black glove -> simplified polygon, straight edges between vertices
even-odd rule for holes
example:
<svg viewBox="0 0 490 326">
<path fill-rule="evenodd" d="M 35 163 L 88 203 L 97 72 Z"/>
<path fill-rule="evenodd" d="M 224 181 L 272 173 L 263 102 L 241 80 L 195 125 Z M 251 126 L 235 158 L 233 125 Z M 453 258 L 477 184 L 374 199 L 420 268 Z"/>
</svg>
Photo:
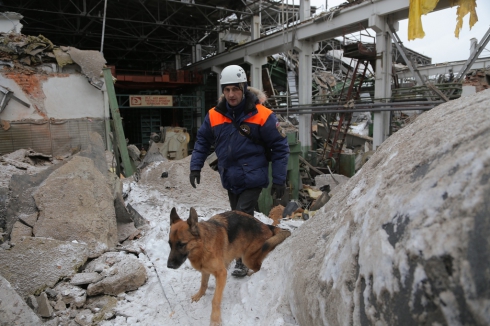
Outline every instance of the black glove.
<svg viewBox="0 0 490 326">
<path fill-rule="evenodd" d="M 193 187 L 196 188 L 196 186 L 195 184 L 197 180 L 197 184 L 200 184 L 200 171 L 198 170 L 192 170 L 190 174 L 190 182 Z"/>
<path fill-rule="evenodd" d="M 271 188 L 271 196 L 274 196 L 274 192 L 276 194 L 276 198 L 279 199 L 284 195 L 285 191 L 285 185 L 283 184 L 281 185 L 277 184 L 273 184 Z"/>
</svg>

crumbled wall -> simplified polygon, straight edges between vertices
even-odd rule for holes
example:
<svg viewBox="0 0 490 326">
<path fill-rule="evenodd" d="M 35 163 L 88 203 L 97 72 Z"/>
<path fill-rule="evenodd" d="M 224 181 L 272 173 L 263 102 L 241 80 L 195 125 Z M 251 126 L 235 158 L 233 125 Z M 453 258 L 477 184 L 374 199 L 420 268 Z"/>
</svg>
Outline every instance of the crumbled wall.
<svg viewBox="0 0 490 326">
<path fill-rule="evenodd" d="M 105 63 L 104 57 L 98 51 L 84 51 L 71 47 L 56 46 L 48 39 L 43 36 L 28 36 L 16 33 L 0 33 L 0 87 L 27 104 L 27 106 L 12 98 L 0 109 L 0 154 L 9 153 L 22 148 L 30 148 L 41 153 L 53 155 L 71 154 L 87 141 L 90 132 L 97 131 L 105 141 L 107 137 L 106 125 L 110 115 L 108 105 L 104 99 L 102 69 Z"/>
<path fill-rule="evenodd" d="M 476 92 L 479 92 L 490 88 L 490 68 L 486 68 L 488 69 L 481 69 L 473 71 L 469 76 L 468 74 L 463 84 L 465 85 L 474 86 Z"/>
</svg>

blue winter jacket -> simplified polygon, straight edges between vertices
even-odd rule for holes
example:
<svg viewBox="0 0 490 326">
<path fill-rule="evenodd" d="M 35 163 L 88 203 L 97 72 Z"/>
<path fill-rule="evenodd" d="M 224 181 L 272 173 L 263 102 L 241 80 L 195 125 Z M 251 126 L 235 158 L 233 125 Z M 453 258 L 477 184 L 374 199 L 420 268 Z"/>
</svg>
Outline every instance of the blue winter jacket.
<svg viewBox="0 0 490 326">
<path fill-rule="evenodd" d="M 266 158 L 264 146 L 257 143 L 260 139 L 271 150 L 272 172 L 272 182 L 276 184 L 284 184 L 286 180 L 289 146 L 273 111 L 258 103 L 257 97 L 247 89 L 245 96 L 245 106 L 238 116 L 234 118 L 231 111 L 227 107 L 225 98 L 223 96 L 217 106 L 211 109 L 206 116 L 203 123 L 198 131 L 197 138 L 191 158 L 190 170 L 201 170 L 207 157 L 210 153 L 211 146 L 215 145 L 215 152 L 218 158 L 218 169 L 223 187 L 233 193 L 238 194 L 247 189 L 256 188 L 266 188 L 269 184 L 269 177 L 268 173 L 269 163 Z M 243 131 L 251 134 L 255 142 L 244 135 L 240 134 L 232 122 L 234 119 Z"/>
</svg>

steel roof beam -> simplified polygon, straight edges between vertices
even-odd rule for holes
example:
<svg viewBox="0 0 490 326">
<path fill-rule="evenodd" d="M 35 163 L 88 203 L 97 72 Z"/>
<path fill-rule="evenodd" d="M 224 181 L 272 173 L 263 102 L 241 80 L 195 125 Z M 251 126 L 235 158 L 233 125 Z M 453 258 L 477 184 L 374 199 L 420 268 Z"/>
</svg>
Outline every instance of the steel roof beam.
<svg viewBox="0 0 490 326">
<path fill-rule="evenodd" d="M 166 0 L 166 2 L 169 2 L 183 5 L 188 6 L 195 6 L 196 8 L 199 7 L 210 9 L 217 9 L 221 11 L 228 12 L 231 14 L 238 13 L 245 15 L 249 15 L 254 14 L 249 12 L 244 12 L 232 9 L 228 9 L 224 7 L 216 6 L 211 6 L 207 5 L 199 4 L 194 3 L 190 4 L 180 1 L 172 0 Z"/>
<path fill-rule="evenodd" d="M 211 32 L 216 30 L 213 29 L 205 28 L 197 26 L 179 25 L 174 25 L 162 22 L 153 22 L 134 20 L 123 18 L 116 18 L 106 17 L 106 23 L 110 21 L 136 23 L 144 25 L 154 26 L 156 25 L 166 27 L 174 27 L 180 29 L 188 29 L 204 31 Z M 41 12 L 43 13 L 56 14 L 68 15 L 70 16 L 81 17 L 98 20 L 102 17 L 97 16 L 80 13 L 74 13 L 53 11 L 28 8 L 22 8 L 18 7 L 8 6 L 10 10 L 16 10 L 21 9 L 27 11 Z"/>
<path fill-rule="evenodd" d="M 458 61 L 441 64 L 442 63 L 422 66 L 421 65 L 417 66 L 417 70 L 419 71 L 421 75 L 428 77 L 443 74 L 448 74 L 451 72 L 448 70 L 452 69 L 452 71 L 456 76 L 459 71 L 465 64 L 467 60 L 461 60 L 463 61 Z M 490 67 L 490 57 L 485 58 L 480 58 L 475 61 L 471 67 L 471 69 L 482 69 Z M 399 79 L 407 79 L 413 77 L 410 71 L 398 71 L 396 74 Z"/>
<path fill-rule="evenodd" d="M 390 15 L 396 20 L 407 19 L 408 15 L 409 2 L 406 0 L 371 0 L 341 10 L 333 14 L 333 19 L 327 15 L 314 18 L 292 28 L 277 32 L 269 36 L 254 40 L 241 46 L 192 65 L 192 67 L 203 69 L 209 69 L 214 66 L 222 66 L 235 61 L 242 59 L 246 56 L 266 56 L 282 52 L 287 49 L 291 49 L 294 45 L 295 40 L 304 40 L 312 42 L 317 42 L 341 36 L 345 34 L 347 29 L 354 31 L 362 30 L 368 27 L 368 20 L 371 15 L 385 16 Z M 450 7 L 449 0 L 440 0 L 436 10 L 446 9 Z"/>
</svg>

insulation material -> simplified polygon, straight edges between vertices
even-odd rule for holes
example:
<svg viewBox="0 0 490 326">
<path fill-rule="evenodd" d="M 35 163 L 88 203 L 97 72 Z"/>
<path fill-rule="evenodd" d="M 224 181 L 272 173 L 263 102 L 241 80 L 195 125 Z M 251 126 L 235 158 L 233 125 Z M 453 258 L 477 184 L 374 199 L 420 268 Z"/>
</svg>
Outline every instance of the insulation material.
<svg viewBox="0 0 490 326">
<path fill-rule="evenodd" d="M 425 15 L 434 10 L 439 0 L 410 0 L 408 31 L 408 41 L 418 38 L 423 38 L 425 35 L 422 24 L 421 16 Z M 478 20 L 476 12 L 476 0 L 451 0 L 451 7 L 458 6 L 457 11 L 457 23 L 455 31 L 455 36 L 459 39 L 459 33 L 462 27 L 463 21 L 463 17 L 469 13 L 470 17 L 469 24 L 471 29 Z"/>
<path fill-rule="evenodd" d="M 71 59 L 81 67 L 82 73 L 86 75 L 90 83 L 97 88 L 100 89 L 102 88 L 104 82 L 101 78 L 102 70 L 105 65 L 106 61 L 103 56 L 99 51 L 85 50 L 80 50 L 74 47 L 70 47 L 66 52 L 70 55 Z"/>
<path fill-rule="evenodd" d="M 70 55 L 64 51 L 60 48 L 55 48 L 54 47 L 53 52 L 56 58 L 56 60 L 59 66 L 62 67 L 69 64 L 73 64 L 73 61 Z"/>
<path fill-rule="evenodd" d="M 408 35 L 408 41 L 413 40 L 417 38 L 423 38 L 425 35 L 422 24 L 421 16 L 427 14 L 433 10 L 437 4 L 439 0 L 410 0 L 409 12 Z"/>
<path fill-rule="evenodd" d="M 59 67 L 63 67 L 67 65 L 75 63 L 80 67 L 82 72 L 88 79 L 91 84 L 98 89 L 101 89 L 104 83 L 101 77 L 102 70 L 106 63 L 105 59 L 100 51 L 88 50 L 80 50 L 74 47 L 56 46 L 48 39 L 42 35 L 36 36 L 26 36 L 22 34 L 10 33 L 0 33 L 0 60 L 8 62 L 14 62 L 9 66 L 16 69 L 13 75 L 18 75 L 20 69 L 27 72 L 25 74 L 31 74 L 37 72 L 43 73 L 42 68 L 36 69 L 36 67 L 42 64 L 57 63 Z M 38 105 L 42 108 L 42 103 Z M 11 77 L 8 78 L 16 79 Z"/>
<path fill-rule="evenodd" d="M 476 0 L 452 0 L 451 6 L 458 5 L 457 12 L 457 23 L 455 31 L 455 36 L 459 39 L 459 33 L 462 27 L 463 23 L 463 17 L 470 13 L 469 24 L 470 30 L 478 20 L 478 17 L 476 11 Z"/>
</svg>

